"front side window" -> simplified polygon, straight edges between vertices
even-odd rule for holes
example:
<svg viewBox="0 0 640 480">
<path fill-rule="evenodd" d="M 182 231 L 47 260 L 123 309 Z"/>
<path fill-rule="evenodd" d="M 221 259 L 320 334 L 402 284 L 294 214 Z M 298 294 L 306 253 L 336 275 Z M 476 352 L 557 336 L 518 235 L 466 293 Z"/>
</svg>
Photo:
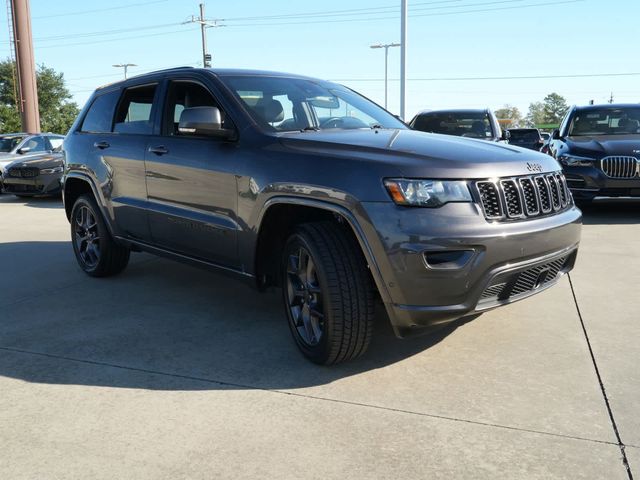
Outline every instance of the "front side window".
<svg viewBox="0 0 640 480">
<path fill-rule="evenodd" d="M 493 136 L 491 124 L 488 114 L 485 112 L 430 112 L 419 115 L 415 120 L 412 125 L 414 129 L 426 132 L 467 137 L 474 138 L 489 138 Z"/>
<path fill-rule="evenodd" d="M 152 133 L 153 127 L 152 111 L 153 101 L 155 95 L 156 85 L 146 85 L 144 86 L 128 88 L 124 92 L 116 113 L 114 124 L 113 131 L 117 133 L 138 134 L 147 135 Z"/>
<path fill-rule="evenodd" d="M 615 135 L 636 134 L 640 133 L 640 107 L 614 108 L 603 107 L 603 108 L 588 109 L 583 111 L 577 110 L 573 118 L 569 130 L 569 136 Z"/>
<path fill-rule="evenodd" d="M 47 150 L 47 149 L 44 137 L 40 136 L 35 136 L 30 138 L 22 145 L 21 149 L 28 149 L 28 153 L 43 152 Z"/>
<path fill-rule="evenodd" d="M 178 128 L 182 112 L 187 108 L 202 107 L 215 107 L 220 108 L 213 96 L 205 87 L 197 83 L 185 81 L 175 81 L 170 83 L 165 111 L 163 131 L 165 135 L 176 136 L 180 135 Z M 225 121 L 225 114 L 221 111 L 223 126 Z"/>
<path fill-rule="evenodd" d="M 221 78 L 244 105 L 251 116 L 258 124 L 271 131 L 294 131 L 334 129 L 384 128 L 405 129 L 405 125 L 385 110 L 363 97 L 344 87 L 326 82 L 295 78 L 260 76 L 230 76 Z"/>
<path fill-rule="evenodd" d="M 102 94 L 96 97 L 92 103 L 84 119 L 80 131 L 90 133 L 106 133 L 111 132 L 115 107 L 120 95 L 120 90 L 114 91 Z"/>
<path fill-rule="evenodd" d="M 16 136 L 9 137 L 0 137 L 0 152 L 8 153 L 14 150 L 22 141 L 24 137 Z"/>
</svg>

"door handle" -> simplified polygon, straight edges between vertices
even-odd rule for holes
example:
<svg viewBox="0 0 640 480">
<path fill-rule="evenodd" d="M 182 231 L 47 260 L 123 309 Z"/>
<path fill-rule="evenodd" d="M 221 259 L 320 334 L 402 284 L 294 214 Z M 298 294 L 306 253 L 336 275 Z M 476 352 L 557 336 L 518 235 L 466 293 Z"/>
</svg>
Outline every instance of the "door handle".
<svg viewBox="0 0 640 480">
<path fill-rule="evenodd" d="M 169 153 L 169 150 L 164 146 L 158 146 L 154 147 L 151 147 L 147 150 L 151 153 L 153 153 L 157 155 L 163 155 Z"/>
<path fill-rule="evenodd" d="M 105 149 L 110 147 L 110 145 L 108 142 L 104 141 L 94 142 L 94 147 L 97 148 L 101 149 Z"/>
</svg>

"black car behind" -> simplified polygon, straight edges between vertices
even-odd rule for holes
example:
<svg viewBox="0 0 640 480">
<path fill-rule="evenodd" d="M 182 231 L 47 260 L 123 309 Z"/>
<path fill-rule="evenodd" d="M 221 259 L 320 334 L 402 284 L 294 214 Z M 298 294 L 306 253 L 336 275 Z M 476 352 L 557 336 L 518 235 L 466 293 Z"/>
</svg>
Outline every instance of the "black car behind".
<svg viewBox="0 0 640 480">
<path fill-rule="evenodd" d="M 63 170 L 63 154 L 59 151 L 52 152 L 17 160 L 7 165 L 2 173 L 1 182 L 1 186 L 4 193 L 13 194 L 19 196 L 54 195 L 60 194 L 61 190 L 61 181 Z"/>
<path fill-rule="evenodd" d="M 550 146 L 550 154 L 562 164 L 568 184 L 576 201 L 586 203 L 597 197 L 640 197 L 640 104 L 609 104 L 577 107 L 572 107 L 565 117 L 559 130 L 554 131 Z"/>
<path fill-rule="evenodd" d="M 544 141 L 538 129 L 534 128 L 513 128 L 508 130 L 510 134 L 509 143 L 513 145 L 538 151 L 544 145 Z"/>
</svg>

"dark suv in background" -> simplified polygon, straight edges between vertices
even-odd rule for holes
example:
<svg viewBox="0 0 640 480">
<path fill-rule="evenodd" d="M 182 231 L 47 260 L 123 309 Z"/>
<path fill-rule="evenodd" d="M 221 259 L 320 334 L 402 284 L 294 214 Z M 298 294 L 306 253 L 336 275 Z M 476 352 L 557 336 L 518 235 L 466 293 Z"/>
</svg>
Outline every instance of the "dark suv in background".
<svg viewBox="0 0 640 480">
<path fill-rule="evenodd" d="M 512 145 L 539 151 L 544 144 L 544 140 L 538 129 L 534 128 L 511 128 L 508 130 L 509 134 L 509 144 Z"/>
<path fill-rule="evenodd" d="M 574 106 L 570 109 L 561 124 L 559 130 L 554 131 L 549 146 L 549 153 L 561 163 L 566 176 L 568 185 L 577 201 L 587 203 L 598 197 L 640 197 L 640 105 L 636 104 Z"/>
<path fill-rule="evenodd" d="M 91 277 L 113 275 L 125 269 L 131 251 L 145 251 L 234 275 L 260 288 L 280 286 L 288 323 L 297 347 L 315 363 L 332 364 L 362 355 L 371 339 L 375 300 L 382 301 L 397 336 L 407 336 L 436 328 L 454 320 L 527 297 L 549 287 L 574 266 L 580 235 L 581 212 L 574 206 L 557 162 L 550 156 L 502 145 L 412 131 L 382 108 L 343 86 L 302 76 L 254 71 L 181 68 L 143 75 L 96 90 L 65 138 L 64 202 L 77 263 Z"/>
<path fill-rule="evenodd" d="M 498 142 L 508 140 L 509 136 L 508 132 L 502 130 L 496 117 L 490 109 L 454 109 L 450 110 L 428 110 L 418 113 L 409 124 L 413 129 L 425 132 L 459 136 Z"/>
</svg>

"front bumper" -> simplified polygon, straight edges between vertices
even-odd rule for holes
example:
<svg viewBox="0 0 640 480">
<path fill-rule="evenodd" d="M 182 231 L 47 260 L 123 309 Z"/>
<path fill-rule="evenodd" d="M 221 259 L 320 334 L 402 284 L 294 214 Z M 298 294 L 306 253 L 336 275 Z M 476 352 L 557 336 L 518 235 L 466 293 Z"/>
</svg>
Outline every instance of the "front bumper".
<svg viewBox="0 0 640 480">
<path fill-rule="evenodd" d="M 571 270 L 575 261 L 581 230 L 581 211 L 574 206 L 555 215 L 516 222 L 487 222 L 476 204 L 469 203 L 449 204 L 437 209 L 399 207 L 389 203 L 366 203 L 364 208 L 376 233 L 371 249 L 387 293 L 385 303 L 396 334 L 402 337 L 425 331 L 463 317 L 521 299 L 539 292 L 555 284 L 561 275 Z"/>
<path fill-rule="evenodd" d="M 23 195 L 54 195 L 61 192 L 61 174 L 42 174 L 35 177 L 28 178 L 10 177 L 2 177 L 0 187 L 4 193 Z"/>
<path fill-rule="evenodd" d="M 580 166 L 573 167 L 563 166 L 563 171 L 567 180 L 567 184 L 573 195 L 576 200 L 590 200 L 597 197 L 640 197 L 640 177 L 618 179 L 607 177 L 601 169 L 595 166 Z"/>
</svg>

